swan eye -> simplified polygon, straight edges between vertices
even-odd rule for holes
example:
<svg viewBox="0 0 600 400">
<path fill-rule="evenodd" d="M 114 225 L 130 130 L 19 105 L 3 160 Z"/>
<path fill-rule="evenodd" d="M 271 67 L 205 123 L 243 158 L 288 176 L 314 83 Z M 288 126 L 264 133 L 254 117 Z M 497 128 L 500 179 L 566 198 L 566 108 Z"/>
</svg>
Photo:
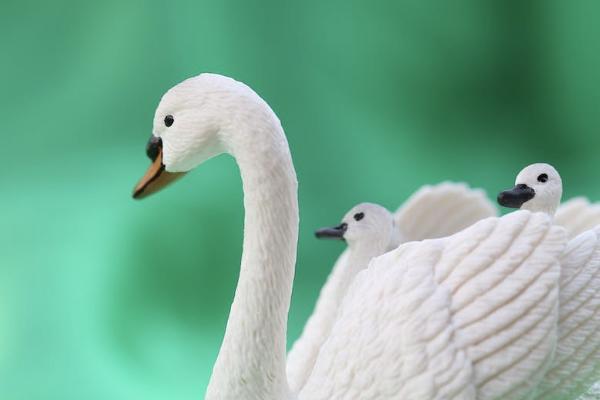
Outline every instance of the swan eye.
<svg viewBox="0 0 600 400">
<path fill-rule="evenodd" d="M 358 212 L 360 213 L 357 213 L 353 216 L 356 221 L 359 221 L 363 219 L 364 217 L 364 213 L 362 212 Z"/>
<path fill-rule="evenodd" d="M 548 175 L 544 173 L 542 174 L 540 174 L 537 178 L 538 182 L 544 183 L 547 182 L 548 178 Z"/>
<path fill-rule="evenodd" d="M 171 115 L 167 115 L 164 120 L 165 125 L 168 127 L 172 126 L 174 122 L 174 117 Z"/>
</svg>

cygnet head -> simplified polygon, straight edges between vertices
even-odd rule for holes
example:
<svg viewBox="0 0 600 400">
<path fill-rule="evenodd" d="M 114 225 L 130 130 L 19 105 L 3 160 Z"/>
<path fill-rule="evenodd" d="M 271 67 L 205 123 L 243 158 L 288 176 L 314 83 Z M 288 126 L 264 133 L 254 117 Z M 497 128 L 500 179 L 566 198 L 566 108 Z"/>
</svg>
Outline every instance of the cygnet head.
<svg viewBox="0 0 600 400">
<path fill-rule="evenodd" d="M 345 240 L 350 247 L 366 244 L 370 246 L 375 246 L 387 249 L 392 246 L 396 240 L 396 231 L 392 214 L 386 209 L 379 205 L 371 203 L 361 203 L 350 210 L 343 218 L 340 224 L 334 227 L 318 229 L 315 233 L 317 238 Z"/>
<path fill-rule="evenodd" d="M 519 208 L 535 212 L 544 212 L 553 216 L 559 206 L 562 194 L 562 183 L 560 175 L 553 166 L 545 163 L 537 163 L 525 167 L 518 175 L 516 179 L 514 188 L 499 193 L 497 199 L 499 204 L 506 207 L 515 208 Z"/>
<path fill-rule="evenodd" d="M 155 112 L 152 134 L 146 146 L 146 153 L 152 163 L 145 175 L 134 188 L 133 198 L 142 198 L 159 190 L 182 175 L 209 159 L 224 152 L 235 153 L 235 147 L 243 145 L 236 130 L 241 125 L 238 121 L 256 116 L 255 120 L 268 120 L 274 116 L 261 98 L 245 84 L 221 75 L 205 73 L 184 81 L 170 89 L 163 95 Z"/>
</svg>

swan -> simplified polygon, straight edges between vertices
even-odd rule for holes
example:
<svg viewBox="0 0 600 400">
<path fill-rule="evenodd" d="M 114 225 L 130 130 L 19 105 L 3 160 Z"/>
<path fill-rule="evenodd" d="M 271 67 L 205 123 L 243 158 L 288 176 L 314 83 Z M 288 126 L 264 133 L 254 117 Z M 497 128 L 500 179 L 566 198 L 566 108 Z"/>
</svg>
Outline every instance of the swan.
<svg viewBox="0 0 600 400">
<path fill-rule="evenodd" d="M 133 198 L 140 199 L 160 190 L 210 158 L 222 153 L 232 154 L 239 167 L 243 185 L 245 209 L 243 251 L 238 282 L 223 339 L 206 392 L 206 400 L 359 399 L 482 399 L 519 398 L 533 391 L 551 357 L 556 338 L 556 318 L 559 259 L 567 240 L 563 229 L 553 225 L 546 214 L 520 211 L 498 218 L 487 218 L 450 237 L 407 243 L 375 259 L 351 283 L 330 334 L 320 350 L 311 375 L 298 394 L 290 391 L 286 376 L 286 325 L 295 266 L 298 225 L 297 181 L 288 144 L 280 122 L 265 101 L 243 83 L 215 74 L 202 74 L 174 86 L 163 95 L 155 113 L 152 136 L 146 148 L 152 164 L 133 190 Z"/>
<path fill-rule="evenodd" d="M 498 201 L 501 205 L 545 212 L 554 217 L 554 222 L 567 230 L 568 237 L 572 238 L 583 232 L 600 225 L 600 204 L 593 204 L 587 199 L 583 197 L 573 198 L 562 204 L 560 202 L 562 194 L 562 181 L 559 173 L 554 167 L 546 163 L 536 163 L 523 168 L 519 173 L 516 179 L 516 186 L 511 190 L 504 191 L 499 194 Z M 524 182 L 528 182 L 528 189 L 523 187 Z M 536 197 L 528 198 L 537 192 Z"/>
<path fill-rule="evenodd" d="M 291 392 L 298 392 L 304 385 L 309 377 L 320 350 L 330 333 L 340 306 L 349 286 L 357 274 L 368 266 L 371 259 L 397 247 L 399 243 L 398 232 L 395 226 L 394 217 L 386 208 L 374 203 L 362 203 L 355 206 L 346 213 L 340 224 L 334 227 L 318 229 L 315 233 L 318 238 L 345 240 L 348 245 L 348 249 L 335 265 L 325 284 L 322 288 L 313 313 L 308 320 L 300 337 L 294 343 L 287 356 L 286 370 Z"/>
<path fill-rule="evenodd" d="M 600 225 L 591 229 L 585 230 L 569 241 L 565 251 L 561 258 L 561 270 L 559 306 L 559 337 L 555 359 L 540 388 L 538 399 L 556 398 L 567 399 L 574 398 L 583 393 L 600 379 Z M 562 180 L 557 170 L 549 164 L 537 163 L 526 167 L 517 175 L 515 188 L 499 193 L 498 198 L 499 203 L 504 206 L 545 212 L 552 216 L 559 206 L 562 193 Z M 586 226 L 582 223 L 577 223 L 579 227 Z"/>
<path fill-rule="evenodd" d="M 459 231 L 484 218 L 497 215 L 496 209 L 482 189 L 472 189 L 463 183 L 443 182 L 436 185 L 424 185 L 412 195 L 392 214 L 382 206 L 371 203 L 363 203 L 354 207 L 346 214 L 337 228 L 329 228 L 316 233 L 321 237 L 343 237 L 348 243 L 348 249 L 340 255 L 320 292 L 313 312 L 307 321 L 301 335 L 293 344 L 288 353 L 286 369 L 290 387 L 293 392 L 299 391 L 306 382 L 312 370 L 320 349 L 329 334 L 339 307 L 350 283 L 359 271 L 367 267 L 369 261 L 404 242 L 443 237 Z"/>
</svg>

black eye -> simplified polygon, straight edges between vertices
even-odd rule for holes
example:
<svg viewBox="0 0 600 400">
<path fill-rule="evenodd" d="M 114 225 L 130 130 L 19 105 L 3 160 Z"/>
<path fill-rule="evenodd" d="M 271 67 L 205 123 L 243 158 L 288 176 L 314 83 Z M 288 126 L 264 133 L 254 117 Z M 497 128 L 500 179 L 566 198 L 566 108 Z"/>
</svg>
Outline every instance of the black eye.
<svg viewBox="0 0 600 400">
<path fill-rule="evenodd" d="M 362 212 L 358 212 L 360 213 L 357 213 L 353 216 L 356 221 L 359 221 L 363 219 L 364 217 L 364 213 Z"/>
<path fill-rule="evenodd" d="M 538 182 L 544 183 L 547 182 L 548 178 L 548 175 L 544 173 L 542 174 L 540 174 L 537 178 Z"/>
<path fill-rule="evenodd" d="M 165 125 L 168 127 L 170 127 L 174 122 L 174 117 L 171 115 L 167 115 L 164 120 Z"/>
</svg>

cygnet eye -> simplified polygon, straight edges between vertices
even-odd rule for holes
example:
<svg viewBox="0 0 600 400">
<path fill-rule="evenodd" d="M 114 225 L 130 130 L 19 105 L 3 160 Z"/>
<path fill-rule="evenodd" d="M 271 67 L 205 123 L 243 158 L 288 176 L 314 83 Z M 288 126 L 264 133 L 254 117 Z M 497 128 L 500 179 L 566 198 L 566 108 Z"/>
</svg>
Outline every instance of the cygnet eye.
<svg viewBox="0 0 600 400">
<path fill-rule="evenodd" d="M 360 213 L 357 213 L 353 216 L 356 221 L 359 221 L 363 219 L 364 217 L 364 213 L 362 212 L 358 212 Z"/>
<path fill-rule="evenodd" d="M 173 125 L 174 121 L 174 117 L 172 115 L 168 115 L 164 118 L 164 122 L 167 127 L 169 127 Z"/>
<path fill-rule="evenodd" d="M 544 173 L 542 174 L 540 174 L 537 178 L 538 182 L 544 183 L 547 182 L 548 178 L 548 175 Z"/>
</svg>

